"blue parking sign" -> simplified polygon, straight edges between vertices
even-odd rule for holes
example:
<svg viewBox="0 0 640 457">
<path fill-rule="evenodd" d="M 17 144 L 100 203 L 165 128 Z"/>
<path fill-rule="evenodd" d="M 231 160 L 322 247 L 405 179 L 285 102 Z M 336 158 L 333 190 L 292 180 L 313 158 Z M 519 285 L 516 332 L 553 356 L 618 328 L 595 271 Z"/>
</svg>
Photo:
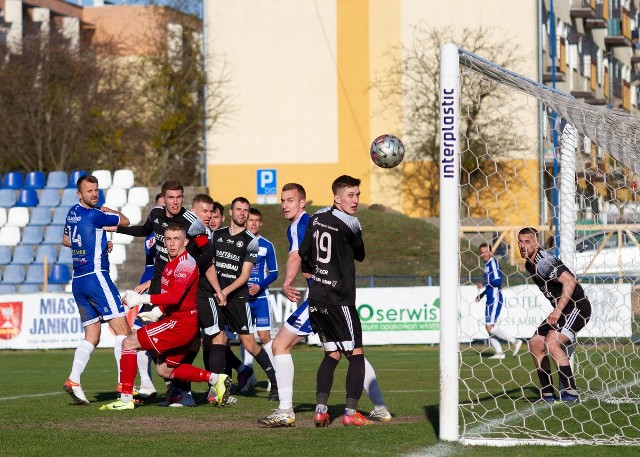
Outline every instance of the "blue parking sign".
<svg viewBox="0 0 640 457">
<path fill-rule="evenodd" d="M 257 169 L 257 195 L 273 195 L 277 194 L 277 190 L 276 169 Z"/>
</svg>

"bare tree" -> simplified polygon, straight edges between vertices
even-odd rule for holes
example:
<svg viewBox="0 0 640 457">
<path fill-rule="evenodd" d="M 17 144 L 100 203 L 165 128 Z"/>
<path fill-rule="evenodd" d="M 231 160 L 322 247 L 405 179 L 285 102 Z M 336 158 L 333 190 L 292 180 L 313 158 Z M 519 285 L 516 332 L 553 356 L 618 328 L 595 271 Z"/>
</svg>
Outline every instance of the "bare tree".
<svg viewBox="0 0 640 457">
<path fill-rule="evenodd" d="M 401 114 L 405 128 L 404 137 L 407 153 L 404 167 L 395 171 L 403 177 L 403 191 L 411 208 L 426 216 L 435 216 L 439 214 L 439 91 L 440 49 L 443 44 L 451 42 L 498 64 L 513 69 L 519 61 L 515 45 L 505 39 L 497 39 L 495 31 L 484 28 L 465 29 L 458 33 L 442 28 L 433 28 L 421 23 L 414 28 L 415 40 L 400 53 L 403 57 L 395 62 L 394 71 L 375 82 L 382 98 L 400 98 L 404 101 Z M 461 183 L 463 187 L 463 198 L 468 201 L 467 207 L 472 208 L 471 201 L 479 199 L 481 193 L 491 185 L 493 181 L 514 175 L 513 171 L 505 170 L 501 173 L 501 168 L 515 165 L 504 160 L 506 151 L 525 149 L 523 142 L 507 138 L 506 132 L 511 132 L 514 121 L 509 115 L 492 110 L 489 114 L 490 106 L 498 106 L 506 100 L 508 93 L 493 86 L 489 90 L 487 84 L 467 84 L 463 83 L 465 89 L 462 93 L 461 110 L 465 115 L 461 117 Z M 401 81 L 400 86 L 394 81 Z"/>
</svg>

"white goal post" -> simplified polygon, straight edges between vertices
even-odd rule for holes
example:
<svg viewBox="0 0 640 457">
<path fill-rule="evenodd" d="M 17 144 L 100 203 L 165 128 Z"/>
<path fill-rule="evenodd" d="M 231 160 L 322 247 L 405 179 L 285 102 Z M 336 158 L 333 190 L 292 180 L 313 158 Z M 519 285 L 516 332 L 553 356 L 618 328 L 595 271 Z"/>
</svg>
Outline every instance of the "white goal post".
<svg viewBox="0 0 640 457">
<path fill-rule="evenodd" d="M 614 227 L 607 224 L 606 211 L 621 204 L 640 220 L 640 206 L 630 176 L 640 175 L 640 118 L 628 113 L 591 105 L 497 65 L 452 44 L 443 45 L 440 57 L 440 188 L 440 389 L 439 428 L 440 440 L 499 446 L 518 444 L 640 444 L 640 353 L 632 335 L 637 329 L 632 306 L 639 306 L 634 287 L 640 275 L 640 250 L 633 266 L 623 265 L 621 250 L 626 241 L 640 249 L 640 226 L 623 221 Z M 539 383 L 525 343 L 519 354 L 509 354 L 502 360 L 490 360 L 484 318 L 484 302 L 476 302 L 478 275 L 481 281 L 484 262 L 478 260 L 475 270 L 468 266 L 477 256 L 478 241 L 491 241 L 480 226 L 475 238 L 461 237 L 461 220 L 498 219 L 502 226 L 548 226 L 550 220 L 540 220 L 546 191 L 540 166 L 543 136 L 556 129 L 561 143 L 555 152 L 561 173 L 554 184 L 559 193 L 558 203 L 559 257 L 577 275 L 592 304 L 592 321 L 579 333 L 575 356 L 571 357 L 581 398 L 580 404 L 541 404 L 534 401 Z M 527 340 L 551 309 L 526 274 L 521 273 L 522 262 L 507 265 L 512 258 L 503 257 L 504 324 L 520 339 Z M 600 244 L 584 265 L 575 240 L 587 227 L 577 216 L 582 211 L 588 213 L 583 220 L 593 220 L 590 230 L 600 222 L 603 233 L 598 242 L 606 244 L 616 236 L 618 273 L 614 274 L 596 257 L 608 255 Z M 614 183 L 589 161 L 598 159 L 621 169 Z M 593 214 L 580 203 L 587 186 L 602 204 Z M 558 122 L 552 126 L 550 112 L 557 113 Z M 486 95 L 501 92 L 507 95 L 492 99 Z M 511 233 L 508 242 L 513 251 L 515 242 Z M 552 362 L 554 381 L 559 380 Z"/>
</svg>

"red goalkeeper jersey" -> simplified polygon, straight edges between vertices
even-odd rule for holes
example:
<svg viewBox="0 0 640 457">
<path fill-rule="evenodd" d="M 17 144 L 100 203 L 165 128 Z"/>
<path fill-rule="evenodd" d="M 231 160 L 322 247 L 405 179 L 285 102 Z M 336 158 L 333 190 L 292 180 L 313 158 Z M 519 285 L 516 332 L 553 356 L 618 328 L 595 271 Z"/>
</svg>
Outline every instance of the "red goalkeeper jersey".
<svg viewBox="0 0 640 457">
<path fill-rule="evenodd" d="M 167 263 L 163 271 L 161 281 L 161 293 L 150 295 L 151 303 L 158 306 L 163 312 L 166 318 L 170 318 L 176 320 L 183 318 L 197 316 L 197 295 L 199 276 L 199 270 L 197 266 L 196 261 L 186 250 L 180 255 Z"/>
</svg>

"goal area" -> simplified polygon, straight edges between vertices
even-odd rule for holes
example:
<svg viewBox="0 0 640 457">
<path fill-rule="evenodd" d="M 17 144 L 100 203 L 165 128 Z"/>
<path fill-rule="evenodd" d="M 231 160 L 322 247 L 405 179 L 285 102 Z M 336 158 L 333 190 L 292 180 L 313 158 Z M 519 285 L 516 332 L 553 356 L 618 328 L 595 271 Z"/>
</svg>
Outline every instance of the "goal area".
<svg viewBox="0 0 640 457">
<path fill-rule="evenodd" d="M 576 444 L 640 445 L 640 357 L 637 316 L 639 302 L 636 286 L 640 273 L 640 201 L 636 188 L 640 173 L 640 117 L 619 110 L 588 104 L 450 44 L 441 47 L 440 90 L 440 371 L 440 438 L 446 441 L 499 446 L 525 444 L 571 445 Z M 591 321 L 578 333 L 576 344 L 569 349 L 580 402 L 540 402 L 540 385 L 527 342 L 553 309 L 524 269 L 517 245 L 517 232 L 524 227 L 537 228 L 543 248 L 560 258 L 581 283 L 592 306 Z M 485 263 L 479 256 L 479 245 L 486 242 L 501 265 L 504 302 L 497 324 L 505 358 L 492 357 L 496 352 L 486 328 L 485 298 L 478 301 Z M 524 343 L 514 355 L 515 345 L 501 336 L 509 334 Z M 559 375 L 551 358 L 554 387 L 559 390 Z"/>
</svg>

